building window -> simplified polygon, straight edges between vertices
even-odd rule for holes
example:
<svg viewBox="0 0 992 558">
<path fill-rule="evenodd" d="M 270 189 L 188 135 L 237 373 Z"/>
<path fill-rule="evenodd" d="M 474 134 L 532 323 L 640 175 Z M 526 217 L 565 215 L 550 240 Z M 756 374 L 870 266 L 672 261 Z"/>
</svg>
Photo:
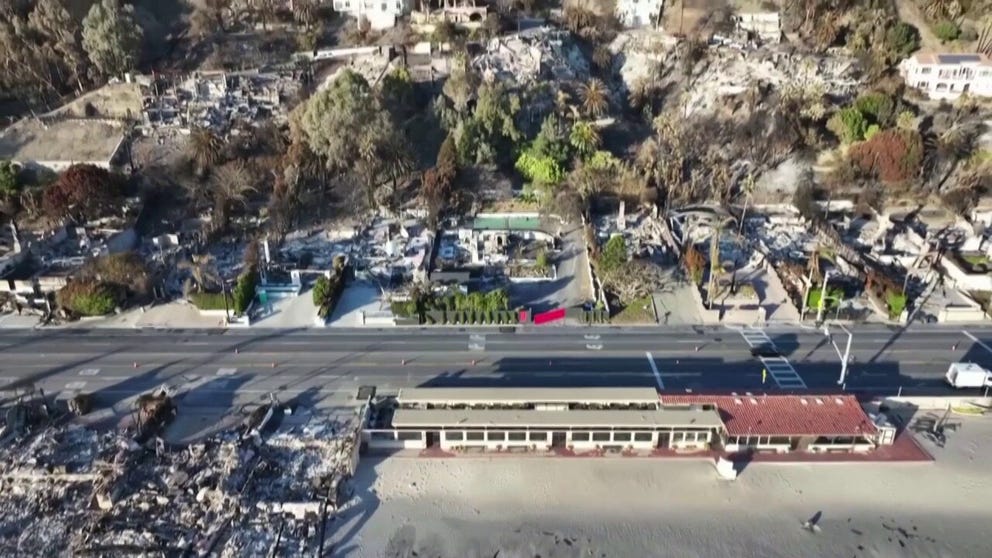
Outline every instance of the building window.
<svg viewBox="0 0 992 558">
<path fill-rule="evenodd" d="M 387 5 L 384 1 L 381 5 L 381 11 L 385 13 L 387 10 Z"/>
<path fill-rule="evenodd" d="M 922 81 L 917 84 L 918 89 L 919 88 L 923 88 L 924 89 L 928 87 L 928 82 Z"/>
<path fill-rule="evenodd" d="M 593 432 L 592 435 L 592 440 L 599 442 L 606 442 L 610 441 L 610 432 Z"/>
<path fill-rule="evenodd" d="M 947 83 L 938 83 L 936 86 L 936 91 L 946 91 L 947 89 Z"/>
<path fill-rule="evenodd" d="M 652 441 L 653 437 L 652 433 L 642 432 L 634 433 L 634 440 L 641 442 L 648 442 Z"/>
<path fill-rule="evenodd" d="M 547 432 L 535 431 L 529 433 L 529 441 L 538 441 L 547 442 Z"/>
<path fill-rule="evenodd" d="M 508 441 L 526 441 L 526 433 L 521 431 L 522 432 L 508 432 Z"/>
<path fill-rule="evenodd" d="M 484 438 L 484 432 L 475 431 L 473 432 L 466 432 L 466 440 L 471 441 L 482 441 Z"/>
<path fill-rule="evenodd" d="M 574 443 L 574 441 L 589 441 L 591 435 L 587 432 L 571 432 L 571 439 Z"/>
<path fill-rule="evenodd" d="M 613 441 L 631 441 L 631 432 L 614 432 L 613 437 Z"/>
<path fill-rule="evenodd" d="M 423 432 L 415 431 L 398 431 L 398 440 L 423 440 Z"/>
<path fill-rule="evenodd" d="M 451 441 L 462 441 L 464 438 L 464 433 L 459 431 L 446 431 L 445 434 L 445 439 Z"/>
<path fill-rule="evenodd" d="M 931 72 L 931 68 L 929 67 L 923 67 L 919 69 L 919 73 L 922 74 L 930 74 Z"/>
<path fill-rule="evenodd" d="M 400 13 L 403 11 L 402 2 L 396 2 L 396 11 Z"/>
<path fill-rule="evenodd" d="M 487 441 L 506 441 L 506 432 L 502 431 L 491 431 L 487 433 Z"/>
</svg>

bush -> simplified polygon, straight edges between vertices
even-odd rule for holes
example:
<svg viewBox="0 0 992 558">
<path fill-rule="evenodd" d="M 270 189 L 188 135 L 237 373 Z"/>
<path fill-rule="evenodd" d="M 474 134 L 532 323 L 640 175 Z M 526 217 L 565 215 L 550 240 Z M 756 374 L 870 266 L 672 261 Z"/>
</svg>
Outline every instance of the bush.
<svg viewBox="0 0 992 558">
<path fill-rule="evenodd" d="M 899 317 L 905 308 L 907 303 L 907 298 L 905 294 L 892 291 L 888 291 L 886 295 L 886 300 L 889 312 L 890 318 L 895 319 Z"/>
<path fill-rule="evenodd" d="M 882 92 L 870 92 L 860 96 L 855 100 L 854 106 L 863 116 L 868 117 L 876 124 L 883 126 L 888 126 L 892 121 L 895 115 L 896 103 L 892 97 Z"/>
<path fill-rule="evenodd" d="M 69 284 L 57 293 L 57 302 L 64 309 L 80 316 L 101 316 L 113 312 L 118 305 L 120 294 L 114 286 L 106 283 L 91 281 L 78 281 Z"/>
<path fill-rule="evenodd" d="M 840 139 L 842 143 L 849 144 L 863 139 L 868 124 L 864 116 L 860 110 L 855 107 L 847 107 L 839 111 L 830 118 L 827 123 L 827 128 L 832 132 Z"/>
<path fill-rule="evenodd" d="M 10 161 L 0 161 L 0 198 L 4 198 L 12 196 L 19 192 L 21 185 L 19 178 L 19 172 L 17 167 Z"/>
<path fill-rule="evenodd" d="M 923 157 L 923 145 L 920 133 L 902 130 L 886 130 L 873 135 L 871 139 L 851 148 L 848 154 L 850 159 L 861 171 L 875 174 L 883 182 L 899 182 L 907 180 L 917 175 L 921 169 Z"/>
<path fill-rule="evenodd" d="M 901 59 L 906 57 L 919 48 L 919 33 L 915 27 L 904 22 L 898 22 L 887 30 L 885 40 L 885 44 L 888 50 Z"/>
<path fill-rule="evenodd" d="M 240 276 L 232 292 L 233 306 L 234 313 L 237 315 L 243 314 L 248 308 L 255 296 L 255 292 L 258 280 L 257 270 L 249 269 Z"/>
<path fill-rule="evenodd" d="M 951 21 L 945 20 L 936 24 L 933 29 L 935 35 L 943 42 L 948 42 L 956 40 L 961 35 L 961 29 L 957 24 Z"/>
<path fill-rule="evenodd" d="M 549 184 L 551 185 L 560 183 L 564 177 L 564 172 L 562 168 L 556 160 L 548 156 L 540 157 L 525 151 L 516 161 L 515 168 L 524 178 L 530 182 L 541 184 Z"/>
<path fill-rule="evenodd" d="M 615 235 L 608 240 L 599 261 L 601 272 L 605 273 L 610 271 L 616 269 L 627 261 L 628 257 L 626 245 L 625 241 L 622 235 Z"/>
<path fill-rule="evenodd" d="M 329 295 L 331 286 L 328 277 L 321 275 L 315 282 L 312 292 L 312 299 L 315 306 L 319 307 L 323 305 Z"/>
<path fill-rule="evenodd" d="M 220 293 L 195 292 L 188 294 L 188 300 L 200 310 L 223 310 L 233 308 L 234 304 L 230 294 L 226 294 L 227 302 L 225 306 L 225 293 Z"/>
<path fill-rule="evenodd" d="M 137 253 L 127 252 L 98 257 L 88 261 L 80 271 L 80 276 L 86 279 L 111 284 L 123 289 L 128 296 L 145 297 L 151 292 L 152 282 L 149 270 L 145 262 Z"/>
</svg>

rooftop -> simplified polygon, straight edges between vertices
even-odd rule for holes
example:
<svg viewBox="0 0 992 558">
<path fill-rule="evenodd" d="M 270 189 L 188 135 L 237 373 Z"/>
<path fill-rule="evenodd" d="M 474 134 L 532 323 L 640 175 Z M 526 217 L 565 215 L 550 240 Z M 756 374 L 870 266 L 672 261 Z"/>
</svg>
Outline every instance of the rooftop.
<svg viewBox="0 0 992 558">
<path fill-rule="evenodd" d="M 73 119 L 52 120 L 45 122 L 36 118 L 27 118 L 11 126 L 0 135 L 0 159 L 8 159 L 22 163 L 31 162 L 109 162 L 116 151 L 123 137 L 123 130 L 121 124 L 111 120 Z"/>
<path fill-rule="evenodd" d="M 392 425 L 399 428 L 434 427 L 452 428 L 459 427 L 487 428 L 492 427 L 579 428 L 637 428 L 650 427 L 720 428 L 721 424 L 720 416 L 713 410 L 589 410 L 548 411 L 538 410 L 467 410 L 463 409 L 425 410 L 397 409 L 392 419 Z"/>
<path fill-rule="evenodd" d="M 469 404 L 473 405 L 494 403 L 511 404 L 534 403 L 604 403 L 634 404 L 639 403 L 658 404 L 658 394 L 654 388 L 620 387 L 606 388 L 404 388 L 399 393 L 397 399 L 401 404 L 433 403 L 458 404 Z"/>
<path fill-rule="evenodd" d="M 992 66 L 992 59 L 988 56 L 982 53 L 919 53 L 914 56 L 917 62 L 921 64 L 940 64 L 947 65 L 970 64 L 976 64 Z"/>
<path fill-rule="evenodd" d="M 767 435 L 790 436 L 802 435 L 817 436 L 848 436 L 869 434 L 875 432 L 875 427 L 854 396 L 847 395 L 801 396 L 788 395 L 734 396 L 681 395 L 660 397 L 663 405 L 680 404 L 716 404 L 729 436 L 754 435 Z"/>
</svg>

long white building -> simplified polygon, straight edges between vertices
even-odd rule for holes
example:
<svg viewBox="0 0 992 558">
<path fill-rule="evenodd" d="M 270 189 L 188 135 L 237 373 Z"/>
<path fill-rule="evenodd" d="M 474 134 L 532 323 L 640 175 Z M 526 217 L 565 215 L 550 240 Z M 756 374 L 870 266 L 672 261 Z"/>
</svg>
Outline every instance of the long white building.
<svg viewBox="0 0 992 558">
<path fill-rule="evenodd" d="M 334 0 L 333 7 L 335 11 L 348 14 L 360 20 L 364 18 L 368 21 L 372 29 L 378 30 L 387 29 L 395 26 L 397 19 L 408 14 L 412 10 L 413 0 Z"/>
<path fill-rule="evenodd" d="M 966 93 L 975 96 L 988 97 L 992 96 L 992 60 L 987 55 L 979 53 L 918 53 L 900 63 L 899 70 L 908 86 L 924 91 L 931 99 L 955 99 Z"/>
</svg>

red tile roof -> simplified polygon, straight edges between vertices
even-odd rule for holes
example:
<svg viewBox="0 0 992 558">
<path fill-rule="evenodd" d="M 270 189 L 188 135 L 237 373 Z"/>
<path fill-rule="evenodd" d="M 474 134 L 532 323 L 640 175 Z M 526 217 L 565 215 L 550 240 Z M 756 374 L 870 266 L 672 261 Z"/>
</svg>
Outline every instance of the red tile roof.
<svg viewBox="0 0 992 558">
<path fill-rule="evenodd" d="M 795 436 L 849 436 L 875 433 L 875 427 L 854 396 L 848 395 L 799 396 L 795 395 L 716 396 L 704 395 L 660 395 L 662 405 L 711 404 L 717 406 L 729 436 L 752 435 Z"/>
</svg>

